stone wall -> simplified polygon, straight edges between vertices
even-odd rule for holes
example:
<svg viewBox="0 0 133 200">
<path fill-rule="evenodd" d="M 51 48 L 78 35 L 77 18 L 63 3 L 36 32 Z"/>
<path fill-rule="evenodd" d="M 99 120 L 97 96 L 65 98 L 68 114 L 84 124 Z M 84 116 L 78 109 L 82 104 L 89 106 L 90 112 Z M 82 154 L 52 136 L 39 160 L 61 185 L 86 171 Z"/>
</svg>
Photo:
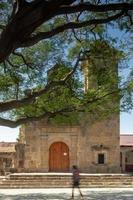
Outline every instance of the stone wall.
<svg viewBox="0 0 133 200">
<path fill-rule="evenodd" d="M 83 128 L 83 126 L 57 126 L 47 125 L 43 123 L 43 121 L 31 123 L 27 125 L 23 128 L 23 141 L 25 144 L 25 156 L 24 167 L 25 171 L 45 172 L 49 172 L 49 149 L 51 145 L 55 142 L 64 142 L 69 148 L 70 170 L 71 170 L 72 165 L 77 165 L 82 172 L 99 173 L 112 173 L 120 171 L 120 160 L 119 137 L 119 118 L 115 117 L 110 118 L 110 119 L 95 123 L 91 125 L 86 123 Z M 98 164 L 98 154 L 104 154 L 104 164 Z"/>
</svg>

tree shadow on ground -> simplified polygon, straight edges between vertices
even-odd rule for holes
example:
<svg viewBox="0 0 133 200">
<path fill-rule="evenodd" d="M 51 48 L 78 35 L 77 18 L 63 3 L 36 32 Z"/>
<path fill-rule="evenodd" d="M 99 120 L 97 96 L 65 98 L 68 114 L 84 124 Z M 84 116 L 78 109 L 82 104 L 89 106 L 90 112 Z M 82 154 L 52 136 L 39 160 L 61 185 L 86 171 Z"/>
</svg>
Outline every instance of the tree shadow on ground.
<svg viewBox="0 0 133 200">
<path fill-rule="evenodd" d="M 102 192 L 90 191 L 92 192 L 88 192 L 84 194 L 84 199 L 87 200 L 133 200 L 133 191 L 129 191 L 117 192 L 116 191 L 112 192 Z"/>
<path fill-rule="evenodd" d="M 34 194 L 24 194 L 20 195 L 22 194 L 14 195 L 1 195 L 0 193 L 0 200 L 70 200 L 70 195 L 66 194 L 67 193 L 55 194 L 50 193 L 52 194 L 46 194 L 34 193 L 36 194 L 32 193 Z"/>
<path fill-rule="evenodd" d="M 70 200 L 71 198 L 71 194 L 63 193 L 56 194 L 52 194 L 52 190 L 51 193 L 51 194 L 40 193 L 24 194 L 10 195 L 0 194 L 0 200 Z M 133 191 L 129 191 L 117 192 L 114 191 L 112 194 L 112 192 L 108 192 L 90 191 L 86 191 L 88 192 L 83 192 L 84 194 L 84 200 L 133 200 Z M 75 200 L 80 200 L 79 194 L 78 196 L 77 193 L 74 199 Z"/>
</svg>

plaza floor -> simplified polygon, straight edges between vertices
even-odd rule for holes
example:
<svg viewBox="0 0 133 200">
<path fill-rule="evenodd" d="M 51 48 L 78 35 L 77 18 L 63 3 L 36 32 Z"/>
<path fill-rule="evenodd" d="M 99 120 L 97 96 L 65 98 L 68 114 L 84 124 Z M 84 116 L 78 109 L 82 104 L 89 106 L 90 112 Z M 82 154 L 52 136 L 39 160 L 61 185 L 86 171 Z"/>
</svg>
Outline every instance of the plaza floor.
<svg viewBox="0 0 133 200">
<path fill-rule="evenodd" d="M 71 198 L 71 189 L 0 189 L 0 200 L 70 200 Z M 104 188 L 105 189 L 98 188 L 94 188 L 92 189 L 81 189 L 84 197 L 84 200 L 133 200 L 133 188 L 112 188 L 108 189 Z M 77 190 L 75 190 L 75 200 L 80 200 L 80 198 L 79 194 Z"/>
</svg>

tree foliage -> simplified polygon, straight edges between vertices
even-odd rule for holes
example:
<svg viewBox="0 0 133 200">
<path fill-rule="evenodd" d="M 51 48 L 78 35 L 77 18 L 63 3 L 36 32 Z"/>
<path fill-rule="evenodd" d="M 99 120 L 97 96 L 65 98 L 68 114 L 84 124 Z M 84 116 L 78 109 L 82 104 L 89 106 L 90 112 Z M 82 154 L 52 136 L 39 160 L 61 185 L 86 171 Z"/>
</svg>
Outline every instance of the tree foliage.
<svg viewBox="0 0 133 200">
<path fill-rule="evenodd" d="M 126 35 L 132 41 L 132 26 L 133 2 L 131 1 L 91 0 L 46 0 L 1 0 L 0 3 L 0 94 L 0 110 L 1 114 L 0 121 L 0 125 L 14 127 L 24 123 L 43 118 L 47 121 L 52 119 L 57 122 L 77 123 L 81 117 L 78 113 L 86 112 L 92 114 L 97 108 L 97 112 L 104 115 L 119 110 L 118 103 L 122 97 L 121 110 L 129 110 L 132 106 L 132 87 L 133 89 L 132 72 L 124 83 L 119 77 L 117 69 L 125 64 L 131 46 L 126 39 Z M 89 87 L 87 91 L 84 91 L 84 85 L 85 79 L 89 80 Z M 125 37 L 120 39 L 121 32 Z"/>
</svg>

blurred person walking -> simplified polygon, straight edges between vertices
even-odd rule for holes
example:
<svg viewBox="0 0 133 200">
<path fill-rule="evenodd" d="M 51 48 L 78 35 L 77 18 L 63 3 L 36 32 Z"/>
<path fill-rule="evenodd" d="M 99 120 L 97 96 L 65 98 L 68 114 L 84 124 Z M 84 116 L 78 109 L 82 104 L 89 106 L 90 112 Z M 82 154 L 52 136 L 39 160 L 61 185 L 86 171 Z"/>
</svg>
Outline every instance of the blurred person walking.
<svg viewBox="0 0 133 200">
<path fill-rule="evenodd" d="M 80 195 L 81 199 L 83 200 L 83 195 L 80 188 L 80 173 L 78 167 L 75 165 L 73 165 L 72 170 L 73 178 L 73 182 L 72 195 L 72 199 L 74 199 L 74 189 L 77 188 L 78 188 Z"/>
</svg>

